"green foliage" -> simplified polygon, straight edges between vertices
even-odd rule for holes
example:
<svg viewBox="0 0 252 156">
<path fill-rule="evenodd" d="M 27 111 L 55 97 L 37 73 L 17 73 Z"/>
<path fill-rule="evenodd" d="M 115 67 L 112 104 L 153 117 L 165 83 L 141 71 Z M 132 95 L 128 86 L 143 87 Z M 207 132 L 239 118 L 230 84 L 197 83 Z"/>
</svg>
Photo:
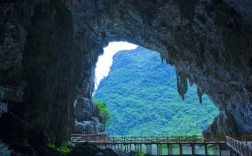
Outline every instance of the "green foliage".
<svg viewBox="0 0 252 156">
<path fill-rule="evenodd" d="M 219 112 L 210 99 L 204 94 L 202 98 L 203 103 L 199 104 L 197 94 L 197 90 L 195 86 L 189 86 L 184 101 L 179 96 L 177 90 L 176 77 L 175 68 L 160 61 L 159 53 L 139 47 L 135 50 L 125 52 L 125 50 L 116 54 L 113 59 L 113 63 L 109 75 L 102 80 L 94 96 L 95 99 L 103 101 L 107 104 L 106 107 L 110 113 L 110 119 L 106 128 L 107 132 L 111 135 L 144 135 L 148 136 L 173 135 L 200 135 L 203 129 L 211 123 L 213 119 Z"/>
<path fill-rule="evenodd" d="M 150 152 L 146 153 L 145 152 L 144 156 L 153 156 L 152 153 L 148 153 Z"/>
<path fill-rule="evenodd" d="M 110 114 L 108 109 L 106 107 L 106 103 L 98 101 L 99 100 L 94 100 L 96 104 L 98 107 L 98 108 L 103 115 L 105 116 L 105 117 L 107 121 L 110 117 Z"/>
<path fill-rule="evenodd" d="M 47 147 L 53 150 L 56 150 L 61 153 L 69 153 L 71 150 L 68 146 L 66 141 L 63 141 L 59 147 L 56 147 L 55 144 L 51 143 L 47 143 Z"/>
<path fill-rule="evenodd" d="M 136 150 L 135 153 L 136 156 L 153 156 L 152 153 L 148 152 L 148 153 L 141 152 L 140 150 Z"/>
<path fill-rule="evenodd" d="M 66 141 L 63 141 L 61 145 L 58 149 L 59 152 L 64 153 L 69 153 L 71 151 L 69 147 L 68 146 Z"/>
<path fill-rule="evenodd" d="M 144 153 L 139 150 L 136 150 L 135 153 L 136 156 L 144 156 Z"/>
<path fill-rule="evenodd" d="M 57 146 L 56 148 L 55 144 L 51 143 L 47 143 L 47 147 L 54 150 L 57 150 Z"/>
</svg>

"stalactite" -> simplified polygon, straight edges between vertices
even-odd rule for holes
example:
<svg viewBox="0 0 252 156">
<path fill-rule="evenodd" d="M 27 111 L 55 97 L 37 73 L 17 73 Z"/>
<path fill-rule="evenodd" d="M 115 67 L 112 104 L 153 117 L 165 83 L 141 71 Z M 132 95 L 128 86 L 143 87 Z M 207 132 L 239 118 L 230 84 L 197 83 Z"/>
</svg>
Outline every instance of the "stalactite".
<svg viewBox="0 0 252 156">
<path fill-rule="evenodd" d="M 193 81 L 191 77 L 189 75 L 188 80 L 191 87 L 193 85 Z"/>
<path fill-rule="evenodd" d="M 195 6 L 197 2 L 197 0 L 186 0 L 188 1 L 180 0 L 175 0 L 177 1 L 173 1 L 177 4 L 178 4 L 180 11 L 180 15 L 182 24 L 184 23 L 188 23 L 189 21 L 193 21 L 195 14 Z M 186 21 L 188 22 L 185 22 Z"/>
<path fill-rule="evenodd" d="M 182 98 L 184 101 L 184 95 L 185 95 L 187 91 L 187 86 L 188 88 L 187 84 L 187 80 L 186 77 L 182 75 L 176 70 L 177 84 L 177 89 L 179 94 Z"/>
<path fill-rule="evenodd" d="M 197 87 L 197 93 L 199 100 L 199 101 L 202 105 L 202 96 L 204 93 L 201 88 Z"/>
</svg>

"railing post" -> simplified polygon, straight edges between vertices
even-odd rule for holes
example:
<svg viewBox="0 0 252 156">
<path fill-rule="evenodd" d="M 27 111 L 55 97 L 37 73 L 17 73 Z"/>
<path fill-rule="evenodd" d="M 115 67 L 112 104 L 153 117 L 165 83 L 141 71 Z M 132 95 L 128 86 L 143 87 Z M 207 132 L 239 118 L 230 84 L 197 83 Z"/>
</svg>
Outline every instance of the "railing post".
<svg viewBox="0 0 252 156">
<path fill-rule="evenodd" d="M 234 153 L 232 148 L 230 147 L 229 146 L 230 153 L 229 151 L 230 155 L 231 156 L 233 156 L 233 152 Z"/>
<path fill-rule="evenodd" d="M 128 152 L 128 144 L 125 144 L 125 151 Z"/>
<path fill-rule="evenodd" d="M 220 143 L 218 144 L 219 148 L 219 155 L 221 156 L 222 151 L 221 153 L 221 147 Z"/>
<path fill-rule="evenodd" d="M 209 144 L 205 143 L 204 142 L 205 154 L 206 155 L 208 155 L 208 149 L 207 145 Z"/>
<path fill-rule="evenodd" d="M 172 155 L 173 153 L 173 149 L 172 144 L 167 144 L 168 151 L 168 155 Z"/>
<path fill-rule="evenodd" d="M 135 152 L 136 151 L 138 150 L 137 145 L 138 144 L 134 144 L 135 148 Z"/>
<path fill-rule="evenodd" d="M 149 147 L 148 144 L 145 144 L 146 148 L 146 153 L 150 152 L 149 151 Z"/>
<path fill-rule="evenodd" d="M 152 145 L 150 144 L 146 144 L 146 152 L 148 153 L 152 153 Z"/>
<path fill-rule="evenodd" d="M 179 143 L 179 154 L 182 155 L 183 153 L 182 143 Z"/>
<path fill-rule="evenodd" d="M 162 156 L 163 152 L 163 144 L 160 144 L 161 148 L 160 154 L 162 155 L 160 156 Z"/>
<path fill-rule="evenodd" d="M 193 143 L 191 144 L 192 148 L 192 155 L 195 155 L 196 154 L 195 147 L 195 143 Z"/>
<path fill-rule="evenodd" d="M 160 156 L 162 155 L 162 145 L 160 144 L 156 144 L 157 148 L 157 155 Z"/>
</svg>

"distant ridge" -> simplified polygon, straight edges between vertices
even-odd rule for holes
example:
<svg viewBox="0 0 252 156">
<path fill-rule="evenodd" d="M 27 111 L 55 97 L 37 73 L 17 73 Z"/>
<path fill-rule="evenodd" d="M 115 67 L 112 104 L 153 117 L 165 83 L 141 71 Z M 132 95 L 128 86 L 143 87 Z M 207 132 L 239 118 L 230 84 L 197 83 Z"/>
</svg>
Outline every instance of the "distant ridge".
<svg viewBox="0 0 252 156">
<path fill-rule="evenodd" d="M 212 122 L 213 118 L 218 114 L 218 110 L 207 96 L 203 96 L 203 103 L 199 104 L 195 86 L 189 87 L 184 101 L 178 96 L 176 85 L 176 76 L 174 67 L 161 62 L 159 55 L 157 52 L 146 49 L 142 47 L 137 47 L 139 48 L 129 51 L 119 51 L 113 58 L 113 63 L 109 75 L 102 80 L 94 96 L 95 99 L 106 103 L 110 113 L 110 120 L 105 130 L 112 135 L 186 135 L 201 134 L 202 129 Z"/>
</svg>

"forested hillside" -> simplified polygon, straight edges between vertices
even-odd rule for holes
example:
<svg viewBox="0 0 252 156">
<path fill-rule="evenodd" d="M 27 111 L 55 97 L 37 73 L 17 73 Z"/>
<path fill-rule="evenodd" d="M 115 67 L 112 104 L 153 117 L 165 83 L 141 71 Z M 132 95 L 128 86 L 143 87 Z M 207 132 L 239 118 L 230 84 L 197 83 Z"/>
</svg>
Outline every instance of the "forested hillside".
<svg viewBox="0 0 252 156">
<path fill-rule="evenodd" d="M 158 53 L 141 47 L 138 47 L 137 49 L 129 51 L 122 51 L 117 53 L 113 58 L 113 63 L 109 75 L 102 80 L 94 96 L 94 99 L 105 102 L 110 114 L 110 119 L 106 128 L 106 131 L 111 135 L 182 135 L 201 134 L 202 129 L 212 122 L 213 118 L 218 114 L 218 110 L 207 96 L 203 95 L 203 103 L 199 104 L 195 86 L 189 86 L 184 102 L 179 96 L 177 92 L 175 68 L 162 62 Z"/>
</svg>

